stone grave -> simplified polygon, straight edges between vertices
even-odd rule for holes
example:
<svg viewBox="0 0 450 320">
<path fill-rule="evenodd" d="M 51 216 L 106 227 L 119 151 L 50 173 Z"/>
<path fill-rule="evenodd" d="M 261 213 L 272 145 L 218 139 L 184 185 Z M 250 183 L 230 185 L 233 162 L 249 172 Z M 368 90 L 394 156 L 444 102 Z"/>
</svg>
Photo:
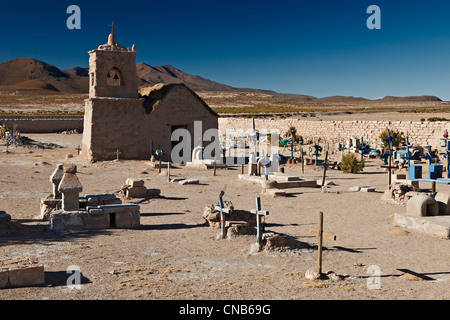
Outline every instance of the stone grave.
<svg viewBox="0 0 450 320">
<path fill-rule="evenodd" d="M 256 230 L 255 227 L 257 223 L 256 219 L 256 215 L 249 211 L 243 210 L 236 210 L 233 205 L 231 201 L 223 201 L 224 209 L 228 209 L 227 212 L 230 212 L 225 215 L 225 232 L 226 238 L 232 238 L 244 234 L 256 234 Z M 220 212 L 217 208 L 217 205 L 213 204 L 204 208 L 203 217 L 206 221 L 210 227 L 221 229 L 221 219 Z"/>
<path fill-rule="evenodd" d="M 50 225 L 50 229 L 56 232 L 69 231 L 76 231 L 106 229 L 111 228 L 136 228 L 140 226 L 140 207 L 136 205 L 108 204 L 104 205 L 110 198 L 106 196 L 101 197 L 87 196 L 86 201 L 80 202 L 79 194 L 83 189 L 81 184 L 76 175 L 77 167 L 72 164 L 67 164 L 63 166 L 63 175 L 57 190 L 62 194 L 61 205 L 61 209 L 53 211 L 49 214 Z M 83 202 L 84 208 L 79 207 Z"/>
<path fill-rule="evenodd" d="M 156 197 L 160 196 L 162 190 L 158 189 L 146 189 L 144 180 L 138 179 L 129 178 L 126 180 L 126 184 L 122 187 L 121 191 L 122 191 L 124 196 L 128 198 L 139 198 Z"/>
<path fill-rule="evenodd" d="M 40 202 L 40 216 L 36 217 L 37 219 L 48 220 L 50 216 L 51 212 L 58 210 L 62 210 L 62 194 L 59 189 L 60 184 L 64 174 L 63 168 L 63 164 L 58 164 L 55 170 L 50 177 L 50 181 L 52 184 L 52 188 L 53 192 L 45 198 L 42 198 Z M 123 202 L 113 194 L 100 194 L 98 195 L 87 195 L 83 197 L 78 197 L 79 201 L 78 208 L 85 209 L 89 206 L 108 205 L 113 205 L 120 204 Z"/>
<path fill-rule="evenodd" d="M 438 193 L 434 196 L 425 194 L 419 194 L 412 197 L 408 200 L 406 213 L 394 213 L 394 222 L 401 227 L 403 227 L 446 239 L 450 239 L 450 226 L 449 203 L 450 195 L 443 193 Z"/>
<path fill-rule="evenodd" d="M 314 188 L 318 187 L 317 181 L 308 179 L 302 179 L 297 176 L 293 176 L 286 174 L 276 172 L 278 173 L 272 173 L 268 176 L 268 180 L 263 176 L 257 176 L 241 174 L 237 175 L 239 179 L 255 183 L 260 183 L 262 187 L 262 194 L 266 194 L 273 197 L 286 196 L 286 190 L 284 189 L 305 187 Z"/>
</svg>

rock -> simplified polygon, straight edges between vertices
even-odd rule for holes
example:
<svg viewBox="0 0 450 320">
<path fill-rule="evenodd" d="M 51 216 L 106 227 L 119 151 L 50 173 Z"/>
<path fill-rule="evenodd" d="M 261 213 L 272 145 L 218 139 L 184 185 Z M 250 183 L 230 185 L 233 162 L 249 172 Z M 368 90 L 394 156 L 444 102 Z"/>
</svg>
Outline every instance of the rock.
<svg viewBox="0 0 450 320">
<path fill-rule="evenodd" d="M 331 271 L 330 270 L 327 274 L 327 275 L 330 279 L 334 281 L 338 281 L 342 280 L 342 277 Z"/>
<path fill-rule="evenodd" d="M 349 188 L 349 191 L 356 192 L 360 191 L 361 187 L 360 186 L 357 186 Z"/>
<path fill-rule="evenodd" d="M 361 188 L 360 186 L 360 191 L 363 192 L 375 192 L 375 188 L 374 187 L 366 186 L 362 186 Z"/>
<path fill-rule="evenodd" d="M 199 184 L 199 180 L 197 179 L 189 179 L 185 180 L 179 181 L 179 184 L 182 185 L 195 184 Z"/>
<path fill-rule="evenodd" d="M 7 222 L 11 221 L 11 216 L 5 212 L 4 211 L 0 211 L 0 222 Z"/>
<path fill-rule="evenodd" d="M 132 187 L 140 187 L 144 186 L 145 182 L 143 181 L 145 180 L 137 179 L 128 178 L 126 181 L 126 185 L 128 185 Z"/>
<path fill-rule="evenodd" d="M 147 189 L 147 197 L 159 197 L 161 193 L 161 190 L 159 189 Z"/>
<path fill-rule="evenodd" d="M 308 269 L 305 273 L 305 278 L 309 280 L 316 280 L 320 279 L 321 276 L 317 270 L 313 269 Z"/>
<path fill-rule="evenodd" d="M 138 187 L 134 187 L 126 189 L 125 194 L 127 197 L 132 198 L 143 198 L 147 197 L 147 188 L 144 186 L 140 186 Z"/>
</svg>

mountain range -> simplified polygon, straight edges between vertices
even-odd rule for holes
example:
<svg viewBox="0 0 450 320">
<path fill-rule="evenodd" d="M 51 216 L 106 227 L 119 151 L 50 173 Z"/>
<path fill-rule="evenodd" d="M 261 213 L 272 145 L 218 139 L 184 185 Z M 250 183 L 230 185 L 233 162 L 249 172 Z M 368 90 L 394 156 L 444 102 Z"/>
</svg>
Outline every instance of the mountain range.
<svg viewBox="0 0 450 320">
<path fill-rule="evenodd" d="M 38 89 L 50 91 L 77 94 L 84 94 L 88 93 L 89 83 L 89 68 L 75 67 L 65 70 L 61 70 L 54 66 L 32 58 L 19 58 L 19 59 L 8 61 L 0 64 L 0 86 L 5 87 L 19 89 Z M 306 101 L 312 101 L 324 103 L 339 102 L 362 102 L 371 100 L 357 97 L 335 96 L 331 97 L 319 98 L 307 95 L 279 93 L 274 91 L 268 90 L 245 88 L 238 88 L 218 83 L 199 76 L 188 74 L 170 65 L 158 66 L 153 66 L 143 63 L 137 63 L 136 68 L 138 79 L 140 86 L 145 86 L 154 85 L 158 83 L 181 83 L 196 91 L 246 92 L 270 95 L 280 97 L 295 98 Z M 395 97 L 388 96 L 377 100 L 387 102 L 410 101 L 442 101 L 439 97 L 431 96 Z"/>
</svg>

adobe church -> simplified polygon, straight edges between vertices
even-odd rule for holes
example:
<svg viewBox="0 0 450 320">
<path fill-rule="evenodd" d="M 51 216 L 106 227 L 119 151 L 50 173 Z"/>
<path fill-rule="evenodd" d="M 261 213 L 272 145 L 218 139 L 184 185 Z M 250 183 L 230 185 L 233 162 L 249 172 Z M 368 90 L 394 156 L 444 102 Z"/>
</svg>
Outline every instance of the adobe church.
<svg viewBox="0 0 450 320">
<path fill-rule="evenodd" d="M 136 68 L 136 48 L 134 44 L 131 50 L 117 44 L 113 27 L 113 31 L 109 36 L 107 44 L 101 45 L 95 50 L 90 51 L 89 70 L 90 75 L 89 98 L 85 102 L 84 128 L 82 144 L 82 155 L 91 162 L 117 159 L 117 154 L 122 159 L 149 160 L 156 149 L 161 149 L 165 152 L 161 160 L 170 161 L 172 148 L 177 142 L 171 142 L 171 136 L 173 131 L 180 128 L 188 129 L 192 138 L 191 147 L 194 148 L 194 122 L 201 121 L 202 125 L 201 136 L 207 129 L 218 129 L 218 115 L 194 92 L 183 84 L 161 84 L 144 88 L 139 92 Z"/>
</svg>

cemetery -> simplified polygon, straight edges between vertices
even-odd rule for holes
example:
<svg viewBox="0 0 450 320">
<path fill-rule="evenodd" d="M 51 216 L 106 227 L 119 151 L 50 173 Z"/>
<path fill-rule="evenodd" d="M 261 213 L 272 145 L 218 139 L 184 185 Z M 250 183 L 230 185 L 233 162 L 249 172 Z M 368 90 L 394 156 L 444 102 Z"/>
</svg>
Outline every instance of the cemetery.
<svg viewBox="0 0 450 320">
<path fill-rule="evenodd" d="M 107 43 L 89 52 L 92 78 L 82 133 L 32 133 L 1 127 L 0 147 L 0 299 L 149 299 L 153 300 L 172 299 L 344 299 L 353 300 L 420 299 L 449 299 L 450 262 L 450 141 L 446 132 L 433 129 L 425 144 L 414 130 L 407 134 L 388 125 L 376 122 L 368 135 L 365 124 L 319 123 L 312 132 L 307 121 L 290 122 L 286 131 L 284 121 L 228 120 L 224 121 L 198 96 L 184 85 L 158 85 L 138 93 L 135 64 L 136 48 L 124 49 L 111 33 Z M 74 266 L 81 271 L 79 280 L 65 274 Z"/>
</svg>

